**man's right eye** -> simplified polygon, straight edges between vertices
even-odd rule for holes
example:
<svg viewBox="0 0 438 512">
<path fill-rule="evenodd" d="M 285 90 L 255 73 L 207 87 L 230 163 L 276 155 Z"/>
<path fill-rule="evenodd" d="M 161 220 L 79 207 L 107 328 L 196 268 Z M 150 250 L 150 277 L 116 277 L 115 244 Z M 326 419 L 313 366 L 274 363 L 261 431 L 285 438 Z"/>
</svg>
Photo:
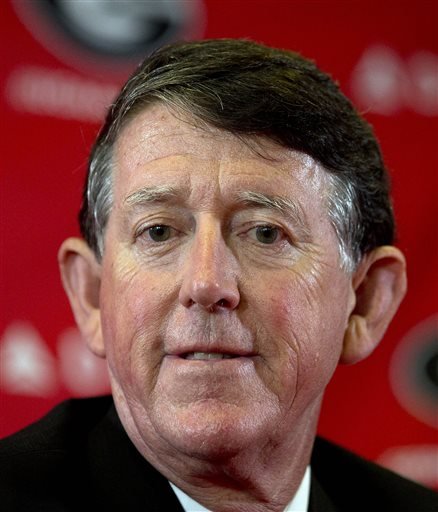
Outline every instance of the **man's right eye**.
<svg viewBox="0 0 438 512">
<path fill-rule="evenodd" d="M 162 242 L 166 241 L 170 238 L 171 234 L 171 229 L 169 226 L 165 225 L 156 225 L 148 228 L 147 231 L 151 239 L 156 242 Z"/>
</svg>

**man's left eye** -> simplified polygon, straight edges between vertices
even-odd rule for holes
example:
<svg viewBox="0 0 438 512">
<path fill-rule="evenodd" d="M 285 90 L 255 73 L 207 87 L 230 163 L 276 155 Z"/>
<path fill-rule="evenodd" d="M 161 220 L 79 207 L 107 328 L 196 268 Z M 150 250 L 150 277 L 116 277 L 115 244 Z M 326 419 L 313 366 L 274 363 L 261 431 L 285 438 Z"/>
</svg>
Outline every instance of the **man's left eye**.
<svg viewBox="0 0 438 512">
<path fill-rule="evenodd" d="M 154 225 L 156 226 L 152 226 L 147 229 L 149 236 L 153 241 L 158 242 L 162 242 L 166 241 L 170 238 L 171 234 L 171 229 L 169 226 L 163 225 Z"/>
<path fill-rule="evenodd" d="M 268 225 L 262 225 L 264 226 L 259 226 L 254 229 L 254 233 L 257 241 L 263 244 L 272 244 L 276 242 L 280 238 L 281 234 L 281 230 L 276 227 Z"/>
</svg>

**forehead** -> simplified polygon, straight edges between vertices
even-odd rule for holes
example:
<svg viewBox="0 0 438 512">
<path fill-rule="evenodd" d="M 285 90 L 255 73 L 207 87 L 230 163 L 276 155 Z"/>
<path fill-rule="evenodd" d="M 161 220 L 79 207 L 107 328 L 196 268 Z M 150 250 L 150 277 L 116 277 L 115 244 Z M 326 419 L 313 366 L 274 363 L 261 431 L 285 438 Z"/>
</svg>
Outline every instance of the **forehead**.
<svg viewBox="0 0 438 512">
<path fill-rule="evenodd" d="M 214 189 L 226 197 L 236 189 L 258 189 L 275 194 L 295 191 L 294 195 L 320 196 L 327 183 L 326 173 L 318 163 L 308 155 L 283 147 L 264 137 L 247 135 L 238 136 L 199 121 L 179 111 L 172 110 L 161 104 L 155 104 L 136 115 L 121 131 L 114 148 L 114 191 L 116 199 L 122 200 L 143 186 L 167 185 L 176 186 L 189 193 L 196 189 L 205 191 Z"/>
</svg>

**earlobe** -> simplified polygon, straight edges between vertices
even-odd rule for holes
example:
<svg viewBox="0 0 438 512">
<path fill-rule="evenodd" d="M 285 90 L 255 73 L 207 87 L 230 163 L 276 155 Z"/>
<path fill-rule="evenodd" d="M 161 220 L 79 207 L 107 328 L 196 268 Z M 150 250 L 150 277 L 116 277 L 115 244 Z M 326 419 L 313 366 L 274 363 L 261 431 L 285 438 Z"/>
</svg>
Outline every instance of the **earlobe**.
<svg viewBox="0 0 438 512">
<path fill-rule="evenodd" d="M 381 246 L 365 255 L 353 277 L 352 282 L 355 295 L 355 307 L 350 315 L 344 337 L 343 348 L 340 363 L 351 364 L 366 358 L 378 345 L 398 308 L 406 292 L 406 267 L 404 257 L 400 250 L 392 246 Z"/>
<path fill-rule="evenodd" d="M 58 259 L 62 282 L 67 295 L 77 324 L 91 351 L 100 357 L 105 357 L 105 352 L 101 329 L 99 300 L 100 282 L 100 265 L 96 260 L 95 255 L 84 240 L 77 238 L 69 238 L 62 244 L 58 254 Z"/>
</svg>

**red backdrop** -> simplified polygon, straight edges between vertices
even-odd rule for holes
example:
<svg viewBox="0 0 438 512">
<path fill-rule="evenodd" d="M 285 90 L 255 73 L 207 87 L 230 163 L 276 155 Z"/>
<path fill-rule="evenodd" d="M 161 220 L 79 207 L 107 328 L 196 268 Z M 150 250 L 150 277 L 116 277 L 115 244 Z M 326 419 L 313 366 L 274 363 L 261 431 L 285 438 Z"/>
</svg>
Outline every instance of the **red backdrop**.
<svg viewBox="0 0 438 512">
<path fill-rule="evenodd" d="M 399 226 L 399 246 L 405 251 L 409 266 L 409 293 L 380 347 L 367 361 L 351 367 L 341 367 L 328 389 L 319 429 L 321 434 L 426 484 L 438 487 L 437 400 L 438 396 L 437 345 L 437 256 L 438 72 L 437 3 L 432 1 L 344 1 L 212 0 L 180 2 L 167 11 L 164 3 L 145 2 L 117 2 L 93 0 L 67 3 L 37 0 L 3 0 L 1 7 L 2 65 L 0 80 L 1 136 L 1 161 L 0 206 L 1 210 L 0 381 L 0 436 L 6 435 L 33 421 L 64 397 L 99 394 L 108 390 L 105 365 L 84 350 L 60 284 L 56 261 L 57 249 L 64 238 L 78 233 L 76 218 L 87 156 L 104 110 L 139 58 L 136 49 L 144 53 L 152 44 L 172 38 L 243 37 L 302 52 L 333 75 L 374 126 L 393 178 L 395 207 Z"/>
</svg>

